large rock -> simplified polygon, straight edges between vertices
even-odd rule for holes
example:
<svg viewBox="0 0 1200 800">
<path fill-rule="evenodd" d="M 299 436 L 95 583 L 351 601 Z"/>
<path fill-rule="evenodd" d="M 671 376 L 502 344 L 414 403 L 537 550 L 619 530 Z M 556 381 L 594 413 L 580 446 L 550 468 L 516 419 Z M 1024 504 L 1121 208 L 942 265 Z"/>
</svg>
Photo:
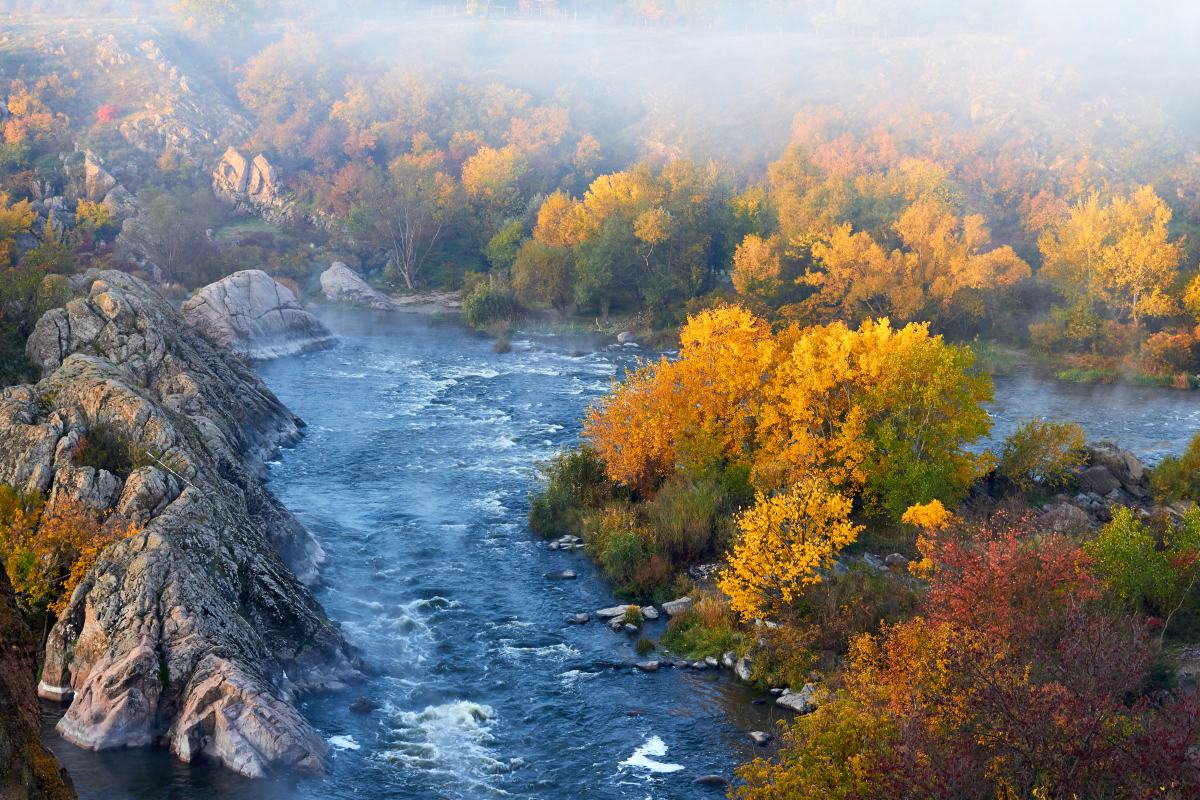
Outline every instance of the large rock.
<svg viewBox="0 0 1200 800">
<path fill-rule="evenodd" d="M 104 167 L 101 161 L 90 151 L 85 151 L 85 189 L 88 199 L 94 202 L 101 202 L 116 184 L 116 180 Z"/>
<path fill-rule="evenodd" d="M 1105 468 L 1120 484 L 1120 488 L 1135 498 L 1144 499 L 1150 497 L 1150 472 L 1130 450 L 1120 448 L 1108 442 L 1091 442 L 1085 448 L 1090 466 Z M 1098 494 L 1105 495 L 1109 492 L 1096 490 Z"/>
<path fill-rule="evenodd" d="M 663 611 L 670 616 L 675 616 L 692 610 L 693 604 L 691 597 L 686 596 L 675 600 L 663 603 L 662 606 Z"/>
<path fill-rule="evenodd" d="M 1090 519 L 1087 513 L 1074 505 L 1065 502 L 1054 505 L 1047 509 L 1044 521 L 1045 526 L 1059 533 L 1064 533 L 1082 530 L 1090 526 Z"/>
<path fill-rule="evenodd" d="M 23 621 L 16 606 L 13 589 L 5 570 L 0 563 L 0 798 L 16 800 L 66 800 L 77 796 L 70 777 L 40 740 L 40 712 L 36 691 L 36 661 L 37 641 Z"/>
<path fill-rule="evenodd" d="M 232 351 L 257 359 L 266 359 L 315 351 L 333 346 L 338 339 L 314 316 L 303 310 L 290 289 L 278 283 L 261 270 L 245 270 L 233 274 L 200 290 L 182 305 L 182 312 L 186 320 Z"/>
<path fill-rule="evenodd" d="M 384 310 L 394 310 L 395 306 L 387 297 L 371 288 L 360 276 L 343 263 L 336 262 L 320 276 L 321 290 L 328 299 L 365 304 L 373 308 Z"/>
<path fill-rule="evenodd" d="M 213 174 L 213 190 L 216 197 L 231 205 L 244 204 L 260 209 L 281 206 L 283 192 L 277 172 L 264 155 L 260 154 L 251 161 L 231 146 L 227 150 L 215 168 Z"/>
<path fill-rule="evenodd" d="M 1107 467 L 1100 465 L 1095 465 L 1082 470 L 1076 477 L 1081 490 L 1085 492 L 1093 492 L 1100 495 L 1105 495 L 1117 488 L 1121 488 L 1122 484 Z"/>
<path fill-rule="evenodd" d="M 777 698 L 776 705 L 796 712 L 803 715 L 815 711 L 818 706 L 817 697 L 818 691 L 816 685 L 809 683 L 804 685 L 800 692 L 785 694 Z"/>
<path fill-rule="evenodd" d="M 185 761 L 202 753 L 248 776 L 263 776 L 290 766 L 316 774 L 324 773 L 330 749 L 290 703 L 300 694 L 335 690 L 361 678 L 358 648 L 333 624 L 302 581 L 315 581 L 324 553 L 316 541 L 264 486 L 265 460 L 277 458 L 280 446 L 298 441 L 301 424 L 236 357 L 217 349 L 147 284 L 120 271 L 88 271 L 89 294 L 43 315 L 29 340 L 26 354 L 44 370 L 38 385 L 10 387 L 0 392 L 0 481 L 49 493 L 52 504 L 90 491 L 95 503 L 144 524 L 142 531 L 105 549 L 75 590 L 50 633 L 39 691 L 42 697 L 72 702 L 58 729 L 72 743 L 95 749 L 165 743 Z M 141 463 L 107 490 L 105 474 L 73 461 L 73 444 L 85 430 L 100 422 L 131 444 Z"/>
</svg>

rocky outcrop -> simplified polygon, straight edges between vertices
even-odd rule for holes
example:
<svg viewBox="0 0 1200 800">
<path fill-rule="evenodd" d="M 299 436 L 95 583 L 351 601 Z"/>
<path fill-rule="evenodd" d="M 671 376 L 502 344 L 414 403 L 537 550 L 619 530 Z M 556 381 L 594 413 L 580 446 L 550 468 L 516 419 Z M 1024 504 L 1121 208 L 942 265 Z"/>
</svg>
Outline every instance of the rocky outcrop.
<svg viewBox="0 0 1200 800">
<path fill-rule="evenodd" d="M 371 288 L 360 276 L 343 263 L 336 262 L 319 277 L 322 293 L 331 300 L 359 303 L 381 310 L 394 310 L 395 306 L 387 297 Z"/>
<path fill-rule="evenodd" d="M 1084 491 L 1092 491 L 1101 495 L 1107 495 L 1114 489 L 1119 488 L 1133 497 L 1142 500 L 1150 497 L 1150 472 L 1132 452 L 1118 447 L 1108 442 L 1091 442 L 1085 448 L 1090 466 L 1079 475 L 1079 481 Z"/>
<path fill-rule="evenodd" d="M 71 704 L 58 729 L 72 743 L 95 749 L 162 743 L 186 761 L 203 753 L 248 776 L 262 776 L 290 766 L 316 774 L 325 771 L 329 748 L 291 704 L 297 694 L 337 690 L 360 678 L 358 649 L 330 621 L 302 581 L 314 581 L 324 554 L 315 540 L 263 485 L 264 461 L 299 439 L 302 422 L 288 411 L 238 359 L 217 349 L 147 284 L 118 271 L 89 271 L 79 288 L 87 294 L 43 315 L 28 342 L 27 353 L 45 376 L 36 386 L 11 387 L 0 393 L 0 481 L 50 494 L 52 504 L 85 494 L 96 505 L 142 522 L 142 531 L 107 548 L 74 592 L 49 635 L 39 694 Z M 74 442 L 99 422 L 127 442 L 136 461 L 116 475 L 74 461 Z"/>
<path fill-rule="evenodd" d="M 0 798 L 16 800 L 66 800 L 77 796 L 70 777 L 40 740 L 40 712 L 35 690 L 37 641 L 23 621 L 17 609 L 12 586 L 2 564 L 0 564 Z"/>
<path fill-rule="evenodd" d="M 267 359 L 325 349 L 333 346 L 338 340 L 316 317 L 302 309 L 290 289 L 278 283 L 261 270 L 245 270 L 233 274 L 200 290 L 182 305 L 182 313 L 187 321 L 233 352 L 257 359 Z"/>
<path fill-rule="evenodd" d="M 213 190 L 217 198 L 231 205 L 243 205 L 252 210 L 260 210 L 283 207 L 285 191 L 282 187 L 276 170 L 261 153 L 250 161 L 231 145 L 213 171 Z"/>
<path fill-rule="evenodd" d="M 100 202 L 116 184 L 116 179 L 103 167 L 103 162 L 90 151 L 85 151 L 85 188 L 88 199 L 94 202 Z"/>
</svg>

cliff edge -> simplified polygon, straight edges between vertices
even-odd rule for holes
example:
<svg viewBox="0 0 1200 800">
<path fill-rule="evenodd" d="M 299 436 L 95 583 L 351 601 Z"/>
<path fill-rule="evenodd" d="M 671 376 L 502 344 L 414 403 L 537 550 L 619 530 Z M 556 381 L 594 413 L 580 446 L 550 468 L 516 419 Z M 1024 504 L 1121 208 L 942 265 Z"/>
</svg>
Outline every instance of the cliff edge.
<svg viewBox="0 0 1200 800">
<path fill-rule="evenodd" d="M 58 727 L 67 740 L 92 749 L 163 744 L 185 761 L 205 753 L 244 775 L 260 777 L 289 766 L 320 775 L 327 769 L 328 745 L 290 703 L 299 693 L 335 691 L 360 678 L 357 648 L 328 617 L 304 584 L 315 581 L 324 554 L 317 542 L 263 484 L 266 461 L 300 438 L 301 422 L 274 397 L 256 375 L 185 322 L 180 313 L 142 281 L 118 271 L 88 271 L 78 288 L 82 296 L 42 316 L 27 344 L 27 355 L 44 370 L 41 382 L 0 391 L 0 481 L 47 494 L 49 506 L 76 501 L 142 522 L 142 531 L 107 548 L 77 588 L 50 633 L 39 695 L 71 704 Z M 75 462 L 76 443 L 100 424 L 127 444 L 135 458 L 123 475 Z"/>
</svg>

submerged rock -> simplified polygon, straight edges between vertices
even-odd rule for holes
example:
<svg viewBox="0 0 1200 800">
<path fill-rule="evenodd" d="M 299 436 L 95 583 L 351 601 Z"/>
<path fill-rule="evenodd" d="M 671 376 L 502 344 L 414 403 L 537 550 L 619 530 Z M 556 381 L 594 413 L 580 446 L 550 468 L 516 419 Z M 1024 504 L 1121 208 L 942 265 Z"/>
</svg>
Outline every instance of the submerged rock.
<svg viewBox="0 0 1200 800">
<path fill-rule="evenodd" d="M 395 310 L 396 306 L 387 297 L 371 288 L 364 280 L 344 263 L 336 262 L 320 276 L 321 291 L 330 300 L 360 303 L 381 310 Z"/>
<path fill-rule="evenodd" d="M 545 573 L 545 578 L 552 580 L 560 580 L 575 579 L 578 575 L 572 570 L 563 570 L 561 571 L 554 571 Z"/>
<path fill-rule="evenodd" d="M 752 731 L 748 733 L 748 738 L 756 745 L 760 747 L 764 747 L 770 743 L 773 738 L 771 734 L 761 731 Z"/>
<path fill-rule="evenodd" d="M 57 727 L 68 741 L 91 750 L 164 743 L 184 761 L 204 754 L 243 774 L 258 778 L 288 767 L 323 775 L 330 748 L 290 703 L 300 694 L 336 690 L 360 678 L 358 648 L 328 617 L 303 582 L 315 582 L 325 555 L 318 542 L 265 487 L 266 461 L 279 457 L 280 446 L 298 442 L 302 425 L 237 358 L 216 349 L 165 300 L 142 281 L 119 271 L 88 271 L 89 294 L 43 315 L 29 340 L 26 354 L 44 370 L 37 386 L 14 386 L 0 391 L 0 482 L 49 494 L 51 507 L 89 490 L 91 502 L 142 523 L 142 531 L 105 549 L 75 590 L 49 635 L 39 695 L 72 703 Z M 126 443 L 137 468 L 114 476 L 116 491 L 98 492 L 105 473 L 75 462 L 73 443 L 100 423 Z"/>
<path fill-rule="evenodd" d="M 694 785 L 725 787 L 730 785 L 729 781 L 723 777 L 716 775 L 708 775 L 697 778 L 693 782 Z"/>
<path fill-rule="evenodd" d="M 187 321 L 235 353 L 258 359 L 267 359 L 316 351 L 334 346 L 338 340 L 315 316 L 303 310 L 290 289 L 278 283 L 261 270 L 244 270 L 233 274 L 200 290 L 182 305 L 182 313 Z"/>
</svg>

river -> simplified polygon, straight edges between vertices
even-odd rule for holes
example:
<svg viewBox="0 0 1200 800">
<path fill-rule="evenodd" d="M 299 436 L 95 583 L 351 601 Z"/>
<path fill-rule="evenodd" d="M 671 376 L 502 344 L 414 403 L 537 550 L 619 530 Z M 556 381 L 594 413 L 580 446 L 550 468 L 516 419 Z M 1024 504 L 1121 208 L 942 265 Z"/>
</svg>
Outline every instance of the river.
<svg viewBox="0 0 1200 800">
<path fill-rule="evenodd" d="M 762 753 L 746 739 L 748 730 L 770 730 L 782 712 L 750 702 L 758 695 L 732 681 L 727 671 L 637 673 L 630 639 L 597 624 L 567 626 L 564 615 L 613 605 L 613 598 L 584 556 L 548 550 L 526 527 L 527 498 L 535 462 L 577 439 L 582 408 L 604 390 L 626 361 L 600 352 L 573 359 L 567 351 L 591 342 L 515 340 L 512 354 L 493 355 L 490 341 L 449 318 L 324 309 L 321 316 L 342 341 L 334 350 L 261 364 L 258 371 L 277 396 L 310 424 L 304 441 L 272 465 L 271 488 L 321 540 L 331 558 L 316 593 L 332 619 L 341 621 L 382 675 L 346 695 L 300 700 L 299 707 L 334 748 L 332 776 L 323 780 L 288 777 L 254 782 L 213 765 L 185 765 L 158 748 L 88 753 L 63 742 L 52 729 L 62 709 L 44 706 L 44 738 L 71 772 L 82 798 L 273 800 L 287 798 L 693 798 L 722 796 L 722 790 L 692 785 L 697 776 L 714 773 L 731 778 L 737 764 Z M 998 438 L 1028 415 L 1077 419 L 1091 438 L 1110 438 L 1152 458 L 1181 450 L 1200 423 L 1200 396 L 1170 389 L 1064 385 L 1028 365 L 996 381 L 997 399 L 991 409 Z M 350 713 L 347 705 L 361 693 L 381 706 L 368 715 Z M 543 573 L 570 568 L 580 575 L 573 581 L 548 581 Z M 661 620 L 648 629 L 654 638 L 666 627 Z"/>
</svg>

